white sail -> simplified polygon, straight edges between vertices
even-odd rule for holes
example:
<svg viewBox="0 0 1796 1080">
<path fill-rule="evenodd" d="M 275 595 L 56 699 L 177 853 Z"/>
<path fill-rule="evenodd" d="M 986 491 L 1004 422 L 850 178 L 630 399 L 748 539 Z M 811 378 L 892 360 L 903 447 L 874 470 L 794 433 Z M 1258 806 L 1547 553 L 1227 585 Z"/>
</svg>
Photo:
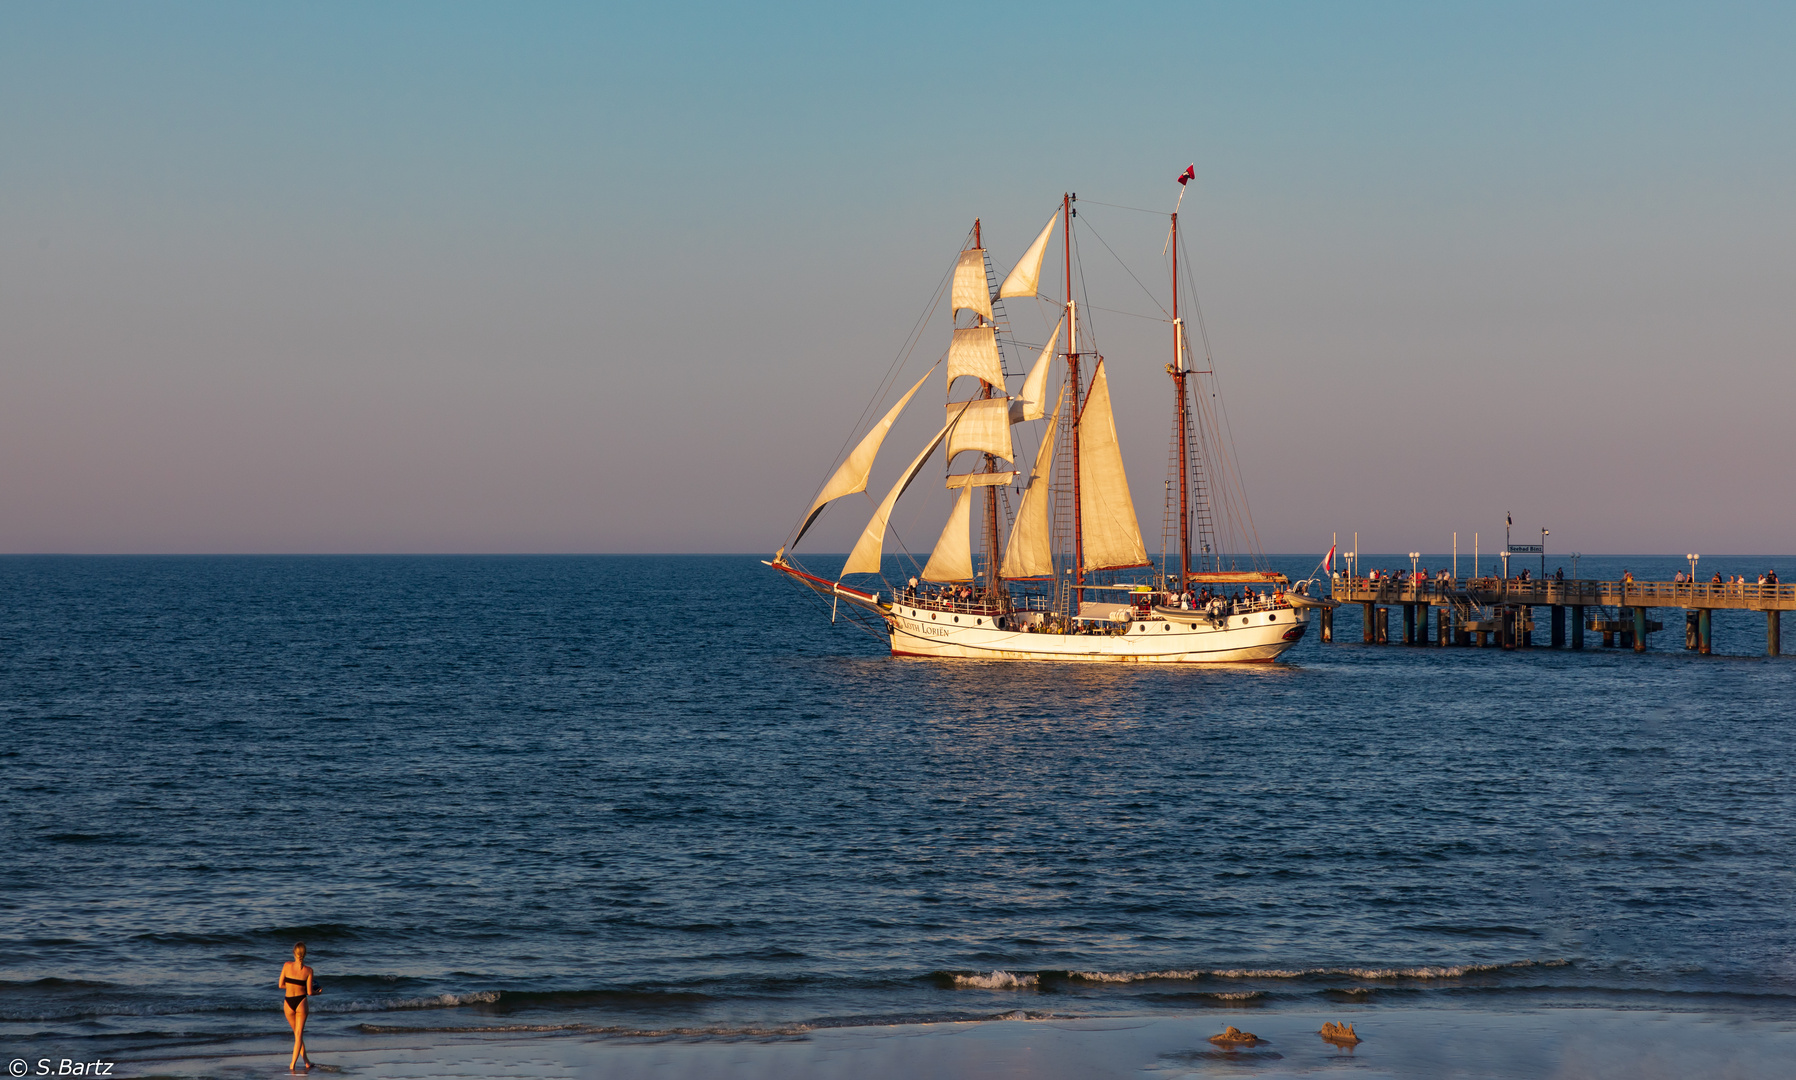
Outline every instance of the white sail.
<svg viewBox="0 0 1796 1080">
<path fill-rule="evenodd" d="M 988 323 L 992 318 L 991 300 L 985 266 L 985 251 L 981 247 L 962 251 L 954 273 L 951 297 L 952 311 L 969 310 L 976 312 Z"/>
<path fill-rule="evenodd" d="M 877 573 L 880 569 L 884 536 L 890 515 L 897 500 L 914 480 L 929 458 L 955 425 L 954 417 L 950 417 L 949 421 L 928 444 L 904 472 L 879 505 L 844 565 L 840 577 L 853 573 Z"/>
<path fill-rule="evenodd" d="M 1001 577 L 1013 579 L 1054 576 L 1049 506 L 1051 473 L 1061 410 L 1065 399 L 1064 386 L 1055 410 L 1043 434 L 1043 440 L 1008 539 L 1001 567 Z"/>
<path fill-rule="evenodd" d="M 1064 317 L 1057 325 L 1026 378 L 1018 398 L 1012 404 L 1010 415 L 1012 424 L 1040 419 L 1044 416 L 1045 390 L 1061 327 L 1064 323 Z"/>
<path fill-rule="evenodd" d="M 1050 220 L 1001 285 L 999 292 L 999 298 L 1022 297 L 1032 297 L 1038 293 L 1040 273 L 1046 247 L 1059 216 L 1058 211 Z"/>
<path fill-rule="evenodd" d="M 883 440 L 910 400 L 934 371 L 933 366 L 868 433 L 828 481 L 808 511 L 790 547 L 795 547 L 814 522 L 826 504 L 840 497 L 865 490 L 869 473 Z"/>
<path fill-rule="evenodd" d="M 1090 391 L 1079 420 L 1079 481 L 1083 570 L 1095 570 L 1149 565 L 1149 561 L 1133 507 L 1112 412 L 1105 365 L 1101 360 L 1095 369 Z"/>
<path fill-rule="evenodd" d="M 970 511 L 972 488 L 967 486 L 961 490 L 945 527 L 921 575 L 925 581 L 942 583 L 973 580 L 974 575 L 970 542 Z"/>
<path fill-rule="evenodd" d="M 970 450 L 993 454 L 1008 461 L 1013 456 L 1009 417 L 1009 401 L 1004 396 L 947 404 L 947 416 L 951 420 L 958 416 L 959 420 L 948 439 L 948 457 L 951 461 L 959 453 Z"/>
<path fill-rule="evenodd" d="M 954 329 L 948 353 L 947 382 L 950 387 L 958 377 L 965 375 L 973 376 L 992 386 L 1002 390 L 1005 384 L 1002 364 L 996 344 L 994 326 Z"/>
</svg>

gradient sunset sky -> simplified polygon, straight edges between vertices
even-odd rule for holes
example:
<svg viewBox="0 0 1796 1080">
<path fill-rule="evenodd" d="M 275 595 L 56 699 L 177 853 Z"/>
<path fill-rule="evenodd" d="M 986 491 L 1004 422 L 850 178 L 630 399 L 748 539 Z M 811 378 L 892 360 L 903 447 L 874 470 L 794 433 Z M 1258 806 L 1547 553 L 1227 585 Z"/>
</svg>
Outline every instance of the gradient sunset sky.
<svg viewBox="0 0 1796 1080">
<path fill-rule="evenodd" d="M 1452 531 L 1500 533 L 1504 511 L 1585 552 L 1796 553 L 1796 8 L 1788 5 L 1516 4 L 783 5 L 14 3 L 0 7 L 0 552 L 768 552 L 786 539 L 977 216 L 1002 274 L 1069 189 L 1101 238 L 1157 274 L 1161 220 L 1096 204 L 1171 209 L 1179 170 L 1197 164 L 1182 218 L 1260 535 L 1268 551 L 1321 552 L 1330 532 L 1359 530 L 1363 550 L 1445 550 Z M 1164 326 L 1098 312 L 1138 509 L 1155 550 L 1167 447 Z M 864 522 L 866 501 L 845 500 L 806 548 L 844 551 Z M 947 502 L 932 492 L 905 521 L 926 549 Z M 889 442 L 874 491 L 914 452 L 908 427 Z M 945 330 L 916 354 L 913 379 L 945 346 Z"/>
</svg>

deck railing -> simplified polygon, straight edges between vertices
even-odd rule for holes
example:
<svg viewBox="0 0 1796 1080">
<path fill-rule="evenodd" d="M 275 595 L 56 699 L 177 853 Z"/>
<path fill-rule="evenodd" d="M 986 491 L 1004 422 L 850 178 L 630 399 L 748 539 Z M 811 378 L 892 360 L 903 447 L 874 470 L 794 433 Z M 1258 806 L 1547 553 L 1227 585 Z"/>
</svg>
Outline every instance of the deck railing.
<svg viewBox="0 0 1796 1080">
<path fill-rule="evenodd" d="M 900 589 L 895 593 L 895 603 L 937 612 L 995 617 L 1007 611 L 1038 611 L 1045 612 L 1053 610 L 1051 597 L 1036 595 L 1013 597 L 1001 604 L 992 602 L 981 593 L 969 599 L 960 599 Z"/>
</svg>

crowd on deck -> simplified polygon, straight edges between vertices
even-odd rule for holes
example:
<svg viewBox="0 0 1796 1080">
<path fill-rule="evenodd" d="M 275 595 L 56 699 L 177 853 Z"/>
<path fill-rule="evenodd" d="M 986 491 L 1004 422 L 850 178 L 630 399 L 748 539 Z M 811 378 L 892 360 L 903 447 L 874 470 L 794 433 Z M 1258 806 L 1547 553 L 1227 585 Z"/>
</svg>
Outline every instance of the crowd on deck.
<svg viewBox="0 0 1796 1080">
<path fill-rule="evenodd" d="M 1206 586 L 1194 592 L 1188 588 L 1182 592 L 1170 591 L 1135 593 L 1130 596 L 1139 612 L 1146 613 L 1152 605 L 1170 609 L 1197 611 L 1215 614 L 1230 614 L 1240 611 L 1265 610 L 1283 605 L 1283 588 L 1278 586 L 1266 587 L 1257 592 L 1249 585 L 1230 593 L 1213 590 Z"/>
<path fill-rule="evenodd" d="M 1217 620 L 1238 613 L 1266 611 L 1286 606 L 1284 585 L 1266 585 L 1257 590 L 1250 584 L 1230 592 L 1209 587 L 1155 590 L 1142 586 L 1128 594 L 1127 605 L 1132 611 L 1131 617 L 1149 617 L 1155 608 L 1195 612 Z M 963 584 L 932 586 L 913 577 L 896 591 L 898 602 L 936 610 L 998 614 L 1010 608 L 1008 593 L 995 598 L 986 592 Z M 1058 616 L 1048 615 L 1029 629 L 1060 627 L 1062 622 Z M 1079 618 L 1075 622 L 1113 622 L 1110 618 L 1092 619 Z M 1120 601 L 1112 612 L 1125 606 Z"/>
</svg>

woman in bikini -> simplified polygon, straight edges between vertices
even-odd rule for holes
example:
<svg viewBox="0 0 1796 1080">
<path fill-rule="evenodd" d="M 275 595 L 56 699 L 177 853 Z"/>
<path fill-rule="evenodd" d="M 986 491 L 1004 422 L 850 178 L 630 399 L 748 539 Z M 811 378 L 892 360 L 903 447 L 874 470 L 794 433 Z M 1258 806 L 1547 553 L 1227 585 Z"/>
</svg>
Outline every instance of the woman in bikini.
<svg viewBox="0 0 1796 1080">
<path fill-rule="evenodd" d="M 303 1032 L 307 1015 L 307 998 L 315 993 L 313 969 L 305 964 L 306 946 L 302 942 L 294 944 L 293 960 L 283 965 L 279 981 L 284 997 L 283 1013 L 294 1033 L 294 1044 L 288 1070 L 292 1072 L 299 1061 L 304 1060 L 305 1068 L 309 1070 L 312 1066 L 303 1041 Z"/>
</svg>

